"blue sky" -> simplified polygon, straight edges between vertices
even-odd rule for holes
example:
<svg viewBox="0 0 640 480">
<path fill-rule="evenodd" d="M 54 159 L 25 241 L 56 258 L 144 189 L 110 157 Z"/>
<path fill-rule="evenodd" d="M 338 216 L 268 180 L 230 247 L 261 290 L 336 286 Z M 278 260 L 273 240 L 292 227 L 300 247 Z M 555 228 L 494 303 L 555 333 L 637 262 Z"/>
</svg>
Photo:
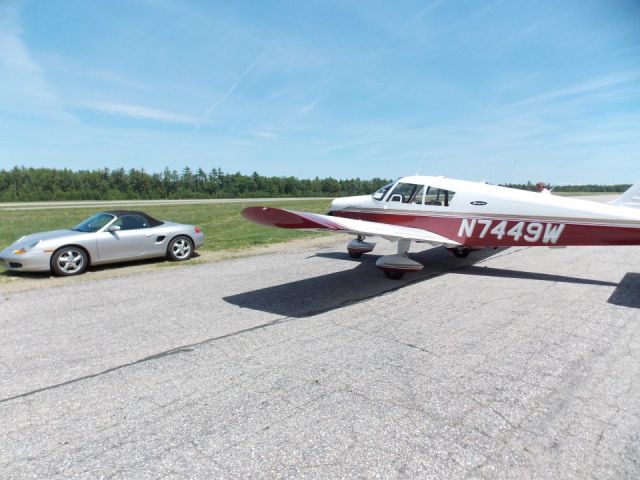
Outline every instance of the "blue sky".
<svg viewBox="0 0 640 480">
<path fill-rule="evenodd" d="M 331 1 L 220 2 L 187 0 L 58 0 L 40 1 L 0 0 L 0 169 L 17 165 L 73 168 L 144 168 L 151 172 L 187 166 L 300 177 L 396 177 L 416 172 L 495 182 L 545 180 L 556 183 L 614 183 L 640 180 L 640 2 L 633 0 L 589 1 Z"/>
</svg>

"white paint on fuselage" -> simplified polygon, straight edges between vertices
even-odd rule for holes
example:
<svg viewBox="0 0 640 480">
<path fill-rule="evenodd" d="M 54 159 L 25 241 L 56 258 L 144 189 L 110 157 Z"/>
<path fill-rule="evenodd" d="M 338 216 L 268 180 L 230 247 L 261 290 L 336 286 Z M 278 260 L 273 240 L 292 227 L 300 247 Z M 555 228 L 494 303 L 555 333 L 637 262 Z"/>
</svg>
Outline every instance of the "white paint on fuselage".
<svg viewBox="0 0 640 480">
<path fill-rule="evenodd" d="M 401 210 L 408 213 L 416 212 L 477 217 L 507 216 L 515 219 L 524 218 L 543 218 L 556 219 L 561 218 L 581 220 L 609 220 L 626 221 L 635 225 L 640 223 L 640 209 L 552 195 L 547 195 L 477 182 L 430 176 L 412 176 L 400 178 L 397 182 L 418 184 L 456 192 L 449 206 L 423 205 L 387 201 L 395 187 L 391 188 L 383 200 L 376 200 L 370 195 L 337 198 L 331 204 L 331 211 L 350 210 Z M 486 205 L 472 205 L 472 202 L 486 202 Z"/>
</svg>

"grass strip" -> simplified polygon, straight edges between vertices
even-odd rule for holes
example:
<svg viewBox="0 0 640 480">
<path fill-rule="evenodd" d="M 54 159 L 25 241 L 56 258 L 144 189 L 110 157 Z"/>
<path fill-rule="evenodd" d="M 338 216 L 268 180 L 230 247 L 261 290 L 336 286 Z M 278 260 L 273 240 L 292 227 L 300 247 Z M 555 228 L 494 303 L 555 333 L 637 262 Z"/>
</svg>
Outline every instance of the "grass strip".
<svg viewBox="0 0 640 480">
<path fill-rule="evenodd" d="M 200 250 L 214 252 L 239 250 L 250 247 L 286 242 L 294 239 L 322 235 L 322 233 L 297 230 L 290 230 L 267 227 L 256 224 L 245 219 L 239 214 L 243 208 L 260 204 L 249 200 L 247 202 L 218 204 L 149 206 L 144 208 L 145 212 L 158 219 L 197 225 L 205 232 L 205 243 Z M 8 211 L 0 211 L 0 251 L 23 235 L 45 231 L 70 228 L 100 210 L 92 209 L 75 209 L 64 209 Z M 325 200 L 294 200 L 268 204 L 267 206 L 324 213 L 329 209 L 330 199 Z"/>
</svg>

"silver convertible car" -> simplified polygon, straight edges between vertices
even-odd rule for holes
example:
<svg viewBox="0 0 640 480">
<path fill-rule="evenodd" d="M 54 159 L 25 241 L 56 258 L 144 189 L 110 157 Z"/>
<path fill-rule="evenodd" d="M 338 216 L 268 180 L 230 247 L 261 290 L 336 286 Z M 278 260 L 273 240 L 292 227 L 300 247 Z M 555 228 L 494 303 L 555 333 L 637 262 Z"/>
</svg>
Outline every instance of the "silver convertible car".
<svg viewBox="0 0 640 480">
<path fill-rule="evenodd" d="M 196 249 L 203 244 L 204 236 L 198 226 L 160 221 L 142 212 L 118 210 L 98 213 L 69 230 L 60 230 L 31 234 L 22 237 L 0 253 L 0 262 L 10 270 L 27 272 L 46 271 L 50 270 L 61 276 L 75 275 L 84 272 L 88 266 L 158 257 L 165 257 L 175 261 L 188 260 Z"/>
</svg>

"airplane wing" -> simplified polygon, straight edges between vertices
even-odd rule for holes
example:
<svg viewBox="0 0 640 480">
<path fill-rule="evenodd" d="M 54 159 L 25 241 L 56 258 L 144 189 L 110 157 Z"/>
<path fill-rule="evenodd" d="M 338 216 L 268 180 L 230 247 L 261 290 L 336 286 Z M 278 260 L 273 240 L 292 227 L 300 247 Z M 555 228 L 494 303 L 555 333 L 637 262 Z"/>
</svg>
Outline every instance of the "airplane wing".
<svg viewBox="0 0 640 480">
<path fill-rule="evenodd" d="M 324 215 L 307 212 L 303 212 L 267 207 L 247 207 L 241 213 L 245 218 L 259 224 L 290 229 L 302 229 L 325 230 L 365 235 L 381 236 L 389 240 L 408 239 L 439 245 L 445 244 L 451 246 L 461 245 L 458 242 L 426 230 L 409 227 L 405 227 L 382 223 Z"/>
</svg>

